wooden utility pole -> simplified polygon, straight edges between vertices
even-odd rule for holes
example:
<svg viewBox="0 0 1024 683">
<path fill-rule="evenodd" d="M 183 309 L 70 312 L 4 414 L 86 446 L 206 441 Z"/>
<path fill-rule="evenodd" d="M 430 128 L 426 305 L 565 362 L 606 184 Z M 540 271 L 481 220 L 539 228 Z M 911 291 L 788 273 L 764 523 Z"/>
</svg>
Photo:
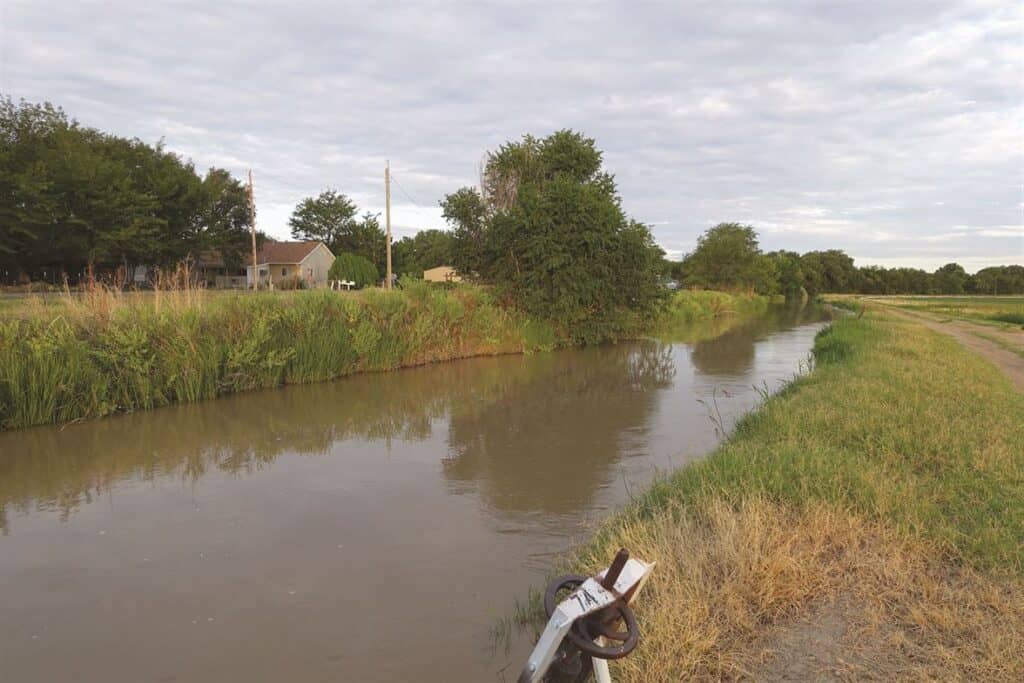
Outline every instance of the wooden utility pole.
<svg viewBox="0 0 1024 683">
<path fill-rule="evenodd" d="M 253 177 L 251 168 L 248 173 L 248 180 L 247 193 L 250 216 L 251 240 L 253 272 L 253 292 L 258 290 L 258 274 L 257 254 L 256 231 L 256 211 L 254 198 Z"/>
<path fill-rule="evenodd" d="M 392 289 L 392 268 L 391 245 L 391 229 L 390 206 L 390 175 L 389 160 L 387 160 L 385 170 L 385 190 L 386 206 L 385 210 L 386 224 L 386 275 L 385 288 L 388 290 Z"/>
</svg>

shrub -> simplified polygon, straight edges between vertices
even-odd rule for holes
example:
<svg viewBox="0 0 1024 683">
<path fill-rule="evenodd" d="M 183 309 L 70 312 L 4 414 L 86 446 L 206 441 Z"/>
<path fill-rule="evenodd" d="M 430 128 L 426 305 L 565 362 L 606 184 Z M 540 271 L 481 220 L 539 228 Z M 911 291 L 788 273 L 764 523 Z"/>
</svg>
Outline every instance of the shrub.
<svg viewBox="0 0 1024 683">
<path fill-rule="evenodd" d="M 329 271 L 328 277 L 332 280 L 341 280 L 354 282 L 357 288 L 361 288 L 375 284 L 379 278 L 379 273 L 375 265 L 364 257 L 351 253 L 341 253 L 336 258 Z"/>
</svg>

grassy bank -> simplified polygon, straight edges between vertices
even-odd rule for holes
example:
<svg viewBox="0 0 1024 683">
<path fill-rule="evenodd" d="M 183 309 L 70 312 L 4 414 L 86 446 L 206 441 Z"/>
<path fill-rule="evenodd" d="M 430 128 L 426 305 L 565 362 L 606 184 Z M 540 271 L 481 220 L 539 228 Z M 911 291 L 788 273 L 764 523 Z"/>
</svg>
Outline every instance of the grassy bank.
<svg viewBox="0 0 1024 683">
<path fill-rule="evenodd" d="M 659 567 L 637 608 L 643 640 L 636 654 L 615 664 L 615 680 L 638 681 L 737 677 L 810 679 L 825 674 L 854 678 L 1022 680 L 1024 668 L 1024 400 L 992 366 L 941 335 L 873 311 L 859 319 L 842 319 L 818 337 L 815 348 L 817 367 L 740 423 L 732 437 L 707 459 L 664 480 L 601 530 L 574 562 L 588 572 L 604 566 L 620 545 Z"/>
<path fill-rule="evenodd" d="M 549 322 L 533 320 L 499 305 L 486 289 L 467 285 L 451 289 L 410 282 L 401 292 L 373 290 L 352 294 L 325 291 L 251 294 L 221 293 L 185 289 L 165 292 L 125 293 L 99 290 L 84 295 L 17 300 L 0 315 L 0 428 L 7 429 L 84 419 L 184 402 L 193 402 L 239 391 L 331 379 L 358 372 L 386 370 L 472 356 L 541 351 L 563 346 L 568 335 Z M 662 320 L 650 321 L 650 328 L 669 328 L 694 320 L 707 320 L 764 310 L 763 300 L 708 292 L 676 292 Z"/>
<path fill-rule="evenodd" d="M 461 357 L 550 349 L 557 343 L 551 327 L 498 307 L 487 292 L 471 286 L 448 291 L 421 286 L 394 293 L 372 290 L 353 297 L 327 291 L 212 297 L 200 291 L 141 298 L 104 293 L 99 301 L 74 299 L 55 309 L 52 303 L 0 322 L 0 424 L 7 429 L 72 420 L 212 398 L 222 394 L 289 383 L 320 381 L 362 371 L 378 371 Z"/>
</svg>

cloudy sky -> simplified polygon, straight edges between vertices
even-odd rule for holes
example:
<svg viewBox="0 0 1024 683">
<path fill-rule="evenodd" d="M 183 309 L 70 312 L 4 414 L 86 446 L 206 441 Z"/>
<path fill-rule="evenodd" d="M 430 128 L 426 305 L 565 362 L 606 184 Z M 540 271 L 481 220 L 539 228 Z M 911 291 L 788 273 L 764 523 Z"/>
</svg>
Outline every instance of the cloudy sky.
<svg viewBox="0 0 1024 683">
<path fill-rule="evenodd" d="M 223 166 L 240 176 L 254 169 L 261 228 L 278 237 L 288 236 L 287 219 L 296 202 L 329 186 L 350 195 L 364 210 L 379 211 L 383 205 L 383 165 L 390 158 L 394 172 L 393 217 L 397 236 L 444 225 L 436 203 L 445 193 L 476 182 L 485 151 L 520 135 L 573 127 L 597 139 L 630 214 L 651 225 L 657 240 L 673 256 L 690 250 L 701 231 L 720 221 L 741 221 L 757 227 L 765 250 L 843 248 L 862 264 L 936 266 L 956 259 L 971 271 L 987 265 L 1024 261 L 1024 11 L 1020 2 L 669 2 L 505 3 L 181 2 L 0 0 L 0 92 L 20 99 L 52 101 L 84 124 L 166 145 L 194 160 L 196 167 Z"/>
</svg>

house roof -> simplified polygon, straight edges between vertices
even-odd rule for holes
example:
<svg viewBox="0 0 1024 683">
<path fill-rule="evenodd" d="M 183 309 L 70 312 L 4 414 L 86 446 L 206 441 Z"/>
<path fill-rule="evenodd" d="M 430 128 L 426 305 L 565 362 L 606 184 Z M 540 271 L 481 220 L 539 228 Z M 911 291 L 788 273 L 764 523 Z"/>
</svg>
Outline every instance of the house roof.
<svg viewBox="0 0 1024 683">
<path fill-rule="evenodd" d="M 259 264 L 299 264 L 322 242 L 318 241 L 294 242 L 274 242 L 266 241 L 256 256 Z"/>
</svg>

